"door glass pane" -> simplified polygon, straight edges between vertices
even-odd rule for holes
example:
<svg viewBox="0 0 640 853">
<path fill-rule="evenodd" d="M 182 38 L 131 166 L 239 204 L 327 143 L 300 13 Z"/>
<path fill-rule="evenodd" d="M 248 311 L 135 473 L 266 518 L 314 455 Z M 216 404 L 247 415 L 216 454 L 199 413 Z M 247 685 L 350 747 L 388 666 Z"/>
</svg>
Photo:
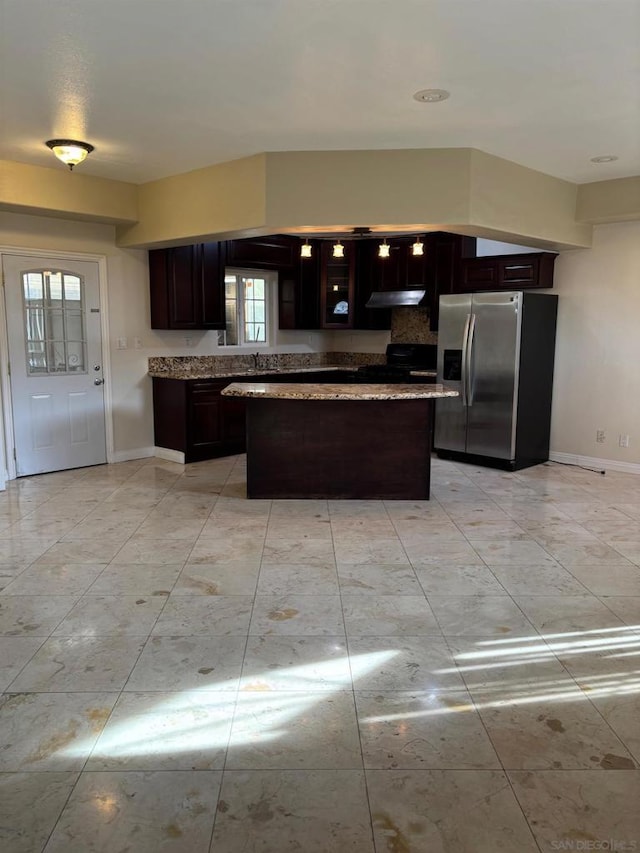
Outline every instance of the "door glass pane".
<svg viewBox="0 0 640 853">
<path fill-rule="evenodd" d="M 48 282 L 48 297 L 51 304 L 61 304 L 62 300 L 62 273 L 58 272 L 51 272 L 47 275 L 45 272 L 45 282 Z"/>
<path fill-rule="evenodd" d="M 28 375 L 86 373 L 86 340 L 83 281 L 79 276 L 59 270 L 33 270 L 22 274 L 26 359 Z"/>
<path fill-rule="evenodd" d="M 26 273 L 23 279 L 23 291 L 25 303 L 33 304 L 35 301 L 41 302 L 43 298 L 43 278 L 42 273 L 36 272 Z"/>
<path fill-rule="evenodd" d="M 64 279 L 64 295 L 66 303 L 67 302 L 77 303 L 68 307 L 78 308 L 77 304 L 81 299 L 81 285 L 79 277 L 74 275 L 65 274 Z"/>
<path fill-rule="evenodd" d="M 67 369 L 69 373 L 85 373 L 84 345 L 80 342 L 69 341 L 67 344 Z"/>
<path fill-rule="evenodd" d="M 46 338 L 48 339 L 63 340 L 65 336 L 64 331 L 64 320 L 62 310 L 47 310 L 45 313 L 45 318 Z"/>
<path fill-rule="evenodd" d="M 47 345 L 48 369 L 49 373 L 67 373 L 66 366 L 65 346 L 64 341 L 50 341 Z"/>
<path fill-rule="evenodd" d="M 70 341 L 82 341 L 84 337 L 83 330 L 83 315 L 79 312 L 70 310 L 66 312 L 66 338 Z"/>
</svg>

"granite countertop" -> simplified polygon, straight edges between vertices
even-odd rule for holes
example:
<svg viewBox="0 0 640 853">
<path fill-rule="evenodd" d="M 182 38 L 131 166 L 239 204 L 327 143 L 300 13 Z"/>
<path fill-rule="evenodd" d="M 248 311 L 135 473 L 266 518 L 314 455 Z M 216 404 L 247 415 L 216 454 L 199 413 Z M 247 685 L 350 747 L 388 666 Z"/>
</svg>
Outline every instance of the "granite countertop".
<svg viewBox="0 0 640 853">
<path fill-rule="evenodd" d="M 356 385 L 328 383 L 311 384 L 295 383 L 232 383 L 221 392 L 225 396 L 295 400 L 379 400 L 428 399 L 459 396 L 459 392 L 439 384 L 410 385 L 377 383 Z"/>
<path fill-rule="evenodd" d="M 157 378 L 182 380 L 248 377 L 269 374 L 280 375 L 290 373 L 302 373 L 336 371 L 334 370 L 351 371 L 355 369 L 353 365 L 316 365 L 310 366 L 263 368 L 246 368 L 226 369 L 215 371 L 208 368 L 200 369 L 192 367 L 178 368 L 168 371 L 159 371 L 149 370 L 148 375 Z M 434 371 L 431 375 L 435 375 Z"/>
</svg>

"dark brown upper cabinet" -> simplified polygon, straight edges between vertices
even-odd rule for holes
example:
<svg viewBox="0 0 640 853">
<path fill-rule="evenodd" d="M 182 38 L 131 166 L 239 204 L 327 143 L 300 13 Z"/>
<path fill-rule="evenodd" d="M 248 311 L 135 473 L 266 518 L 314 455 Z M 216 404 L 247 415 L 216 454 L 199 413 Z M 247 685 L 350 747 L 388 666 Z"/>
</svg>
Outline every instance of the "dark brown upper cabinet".
<svg viewBox="0 0 640 853">
<path fill-rule="evenodd" d="M 224 243 L 206 243 L 149 251 L 151 327 L 157 329 L 212 330 L 225 328 L 224 302 Z"/>
<path fill-rule="evenodd" d="M 341 241 L 344 248 L 344 257 L 340 258 L 333 257 L 333 242 L 322 242 L 321 247 L 320 307 L 320 328 L 354 328 L 355 264 L 355 241 Z"/>
<path fill-rule="evenodd" d="M 278 284 L 279 329 L 302 329 L 315 330 L 320 329 L 320 278 L 321 244 L 320 240 L 310 240 L 311 250 L 311 257 L 303 259 L 300 255 L 301 242 L 297 241 L 294 266 L 292 270 L 285 270 L 280 272 Z"/>
<path fill-rule="evenodd" d="M 389 257 L 380 258 L 379 254 L 379 248 L 382 238 L 368 238 L 362 241 L 359 259 L 360 264 L 363 268 L 363 275 L 368 277 L 370 292 L 379 291 L 401 290 L 425 287 L 427 282 L 426 243 L 424 254 L 416 256 L 412 255 L 412 245 L 415 241 L 415 236 L 386 239 L 389 246 Z"/>
<path fill-rule="evenodd" d="M 470 258 L 475 258 L 476 248 L 476 239 L 447 232 L 433 232 L 425 236 L 425 282 L 430 310 L 430 327 L 431 331 L 437 331 L 439 318 L 439 299 L 441 294 L 450 294 L 456 292 L 456 283 L 460 279 L 462 266 L 465 259 Z"/>
<path fill-rule="evenodd" d="M 543 288 L 548 289 L 553 287 L 553 273 L 556 254 L 548 252 L 490 256 L 465 259 L 462 264 L 460 277 L 456 280 L 454 292 L 460 292 Z"/>
<path fill-rule="evenodd" d="M 283 235 L 271 235 L 266 237 L 251 238 L 228 241 L 226 245 L 227 259 L 227 266 L 254 269 L 277 270 L 291 270 L 296 266 L 299 258 L 300 242 L 298 238 L 290 237 Z"/>
</svg>

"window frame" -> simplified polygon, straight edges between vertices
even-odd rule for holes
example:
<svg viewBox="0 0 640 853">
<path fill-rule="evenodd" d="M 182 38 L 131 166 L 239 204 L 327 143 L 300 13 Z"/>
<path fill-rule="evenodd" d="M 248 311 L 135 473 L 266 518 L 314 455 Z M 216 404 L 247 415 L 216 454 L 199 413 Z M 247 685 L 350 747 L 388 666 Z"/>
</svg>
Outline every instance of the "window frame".
<svg viewBox="0 0 640 853">
<path fill-rule="evenodd" d="M 239 285 L 241 279 L 252 278 L 259 278 L 265 280 L 265 342 L 253 342 L 245 340 L 244 293 L 244 285 L 242 285 L 242 298 L 236 300 L 236 315 L 239 332 L 239 342 L 234 344 L 228 344 L 223 341 L 227 330 L 219 332 L 218 341 L 218 347 L 226 351 L 253 351 L 257 349 L 266 349 L 273 346 L 275 330 L 274 325 L 277 314 L 277 299 L 278 275 L 276 271 L 250 269 L 235 267 L 227 267 L 224 273 L 226 286 L 226 277 L 232 275 L 236 276 Z"/>
</svg>

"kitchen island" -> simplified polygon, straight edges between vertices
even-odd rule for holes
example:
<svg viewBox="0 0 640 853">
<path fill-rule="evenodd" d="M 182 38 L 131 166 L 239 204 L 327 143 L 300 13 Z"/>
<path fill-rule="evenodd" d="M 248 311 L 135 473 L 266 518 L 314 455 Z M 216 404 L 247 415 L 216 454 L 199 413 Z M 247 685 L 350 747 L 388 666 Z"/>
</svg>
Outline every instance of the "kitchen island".
<svg viewBox="0 0 640 853">
<path fill-rule="evenodd" d="M 429 499 L 434 400 L 439 398 L 459 396 L 457 391 L 435 384 L 321 384 L 242 382 L 230 384 L 222 392 L 222 396 L 246 398 L 247 472 L 247 494 L 249 498 L 420 499 Z"/>
</svg>

